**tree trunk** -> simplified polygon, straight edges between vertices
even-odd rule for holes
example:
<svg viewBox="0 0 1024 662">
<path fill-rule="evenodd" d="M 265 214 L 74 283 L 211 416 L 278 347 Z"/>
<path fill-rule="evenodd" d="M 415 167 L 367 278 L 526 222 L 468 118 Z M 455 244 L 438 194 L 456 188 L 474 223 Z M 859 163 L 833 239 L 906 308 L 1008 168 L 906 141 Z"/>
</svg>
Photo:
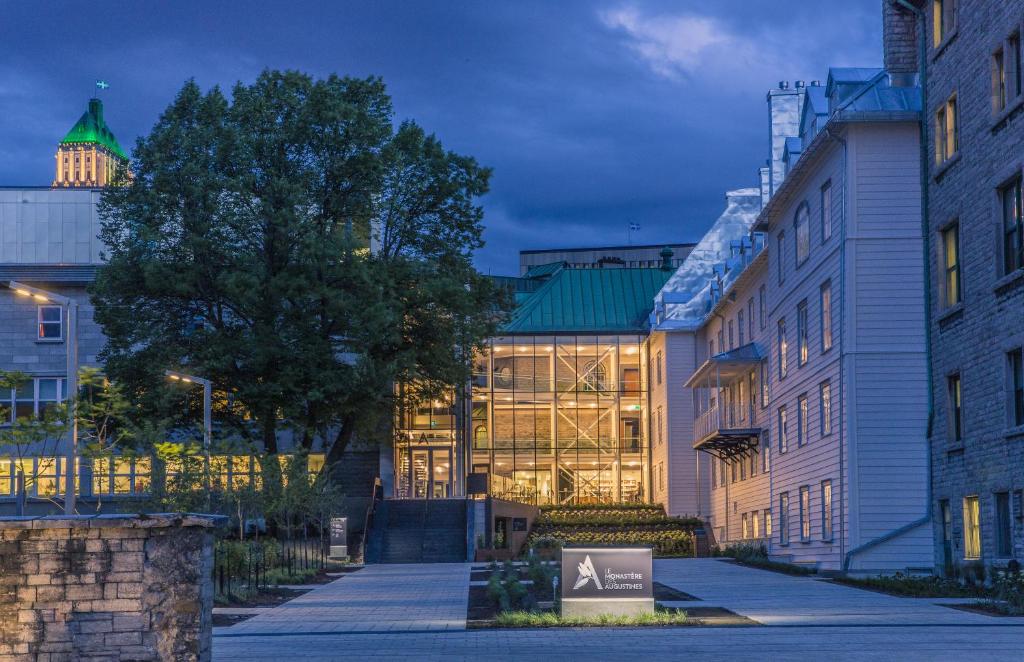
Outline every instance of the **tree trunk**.
<svg viewBox="0 0 1024 662">
<path fill-rule="evenodd" d="M 342 418 L 341 426 L 329 451 L 326 458 L 326 465 L 331 466 L 339 463 L 344 453 L 354 436 L 355 426 L 355 416 L 350 414 Z"/>
</svg>

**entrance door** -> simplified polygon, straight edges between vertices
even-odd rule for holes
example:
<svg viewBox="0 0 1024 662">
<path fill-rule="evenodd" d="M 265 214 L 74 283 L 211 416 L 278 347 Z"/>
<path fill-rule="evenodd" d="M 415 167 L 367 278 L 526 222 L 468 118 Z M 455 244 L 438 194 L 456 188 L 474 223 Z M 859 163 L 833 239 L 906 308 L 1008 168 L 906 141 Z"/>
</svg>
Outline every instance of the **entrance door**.
<svg viewBox="0 0 1024 662">
<path fill-rule="evenodd" d="M 415 499 L 436 498 L 449 498 L 452 493 L 452 453 L 450 448 L 412 447 L 409 452 L 411 459 L 409 466 L 409 483 L 412 487 L 410 496 Z"/>
</svg>

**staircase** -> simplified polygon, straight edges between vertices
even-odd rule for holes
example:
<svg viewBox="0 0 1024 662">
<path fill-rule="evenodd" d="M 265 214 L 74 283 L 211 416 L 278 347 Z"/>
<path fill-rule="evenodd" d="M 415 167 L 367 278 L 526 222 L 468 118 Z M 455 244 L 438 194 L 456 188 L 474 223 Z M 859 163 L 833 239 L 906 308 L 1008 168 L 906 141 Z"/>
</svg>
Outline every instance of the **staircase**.
<svg viewBox="0 0 1024 662">
<path fill-rule="evenodd" d="M 388 500 L 379 521 L 375 521 L 374 528 L 381 527 L 379 532 L 381 543 L 378 558 L 368 558 L 368 562 L 391 563 L 425 563 L 462 562 L 466 560 L 466 501 L 462 499 L 402 500 Z"/>
</svg>

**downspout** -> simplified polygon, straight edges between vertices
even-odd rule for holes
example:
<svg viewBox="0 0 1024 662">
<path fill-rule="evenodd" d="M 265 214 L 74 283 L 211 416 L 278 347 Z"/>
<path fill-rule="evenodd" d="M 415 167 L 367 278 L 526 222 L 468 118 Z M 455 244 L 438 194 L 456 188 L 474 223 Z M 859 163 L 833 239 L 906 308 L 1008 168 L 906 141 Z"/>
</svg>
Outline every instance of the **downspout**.
<svg viewBox="0 0 1024 662">
<path fill-rule="evenodd" d="M 846 552 L 842 571 L 848 572 L 854 555 L 900 536 L 932 521 L 932 437 L 934 418 L 934 393 L 931 360 L 932 356 L 931 339 L 931 312 L 932 300 L 930 270 L 930 241 L 929 216 L 927 129 L 925 118 L 927 110 L 927 61 L 926 14 L 907 0 L 890 0 L 914 14 L 919 21 L 918 44 L 919 83 L 921 99 L 921 117 L 919 121 L 919 142 L 922 241 L 923 245 L 925 344 L 927 399 L 926 448 L 926 503 L 924 515 L 918 519 Z"/>
</svg>

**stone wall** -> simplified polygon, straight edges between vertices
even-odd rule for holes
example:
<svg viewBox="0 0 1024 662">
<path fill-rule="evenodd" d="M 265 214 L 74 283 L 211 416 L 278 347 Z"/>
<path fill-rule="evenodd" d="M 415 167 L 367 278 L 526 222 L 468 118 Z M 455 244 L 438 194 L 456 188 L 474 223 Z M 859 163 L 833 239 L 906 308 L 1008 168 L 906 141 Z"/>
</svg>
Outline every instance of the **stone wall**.
<svg viewBox="0 0 1024 662">
<path fill-rule="evenodd" d="M 0 660 L 130 659 L 135 660 L 210 660 L 211 654 L 213 591 L 213 526 L 223 518 L 203 515 L 158 514 L 0 518 Z"/>
<path fill-rule="evenodd" d="M 982 564 L 1003 565 L 1009 560 L 997 554 L 995 493 L 1008 492 L 1011 496 L 1012 557 L 1024 559 L 1024 513 L 1016 508 L 1014 494 L 1024 489 L 1024 427 L 1013 427 L 1008 422 L 1007 351 L 1024 345 L 1024 270 L 1003 274 L 997 186 L 1021 171 L 1024 151 L 1024 94 L 1010 99 L 1006 111 L 995 111 L 992 102 L 992 50 L 1024 24 L 1024 5 L 1018 0 L 986 0 L 964 4 L 957 10 L 956 27 L 936 48 L 933 30 L 933 8 L 929 2 L 927 16 L 929 54 L 926 113 L 930 244 L 932 375 L 935 410 L 932 437 L 934 535 L 937 567 L 944 567 L 941 501 L 948 501 L 951 509 L 952 565 L 965 564 L 962 499 L 966 496 L 979 496 Z M 953 223 L 959 224 L 962 303 L 947 307 L 942 304 L 943 274 L 939 232 Z M 959 149 L 945 164 L 934 163 L 935 111 L 955 93 L 958 105 Z M 959 373 L 962 393 L 963 438 L 957 441 L 952 434 L 947 378 Z"/>
</svg>

